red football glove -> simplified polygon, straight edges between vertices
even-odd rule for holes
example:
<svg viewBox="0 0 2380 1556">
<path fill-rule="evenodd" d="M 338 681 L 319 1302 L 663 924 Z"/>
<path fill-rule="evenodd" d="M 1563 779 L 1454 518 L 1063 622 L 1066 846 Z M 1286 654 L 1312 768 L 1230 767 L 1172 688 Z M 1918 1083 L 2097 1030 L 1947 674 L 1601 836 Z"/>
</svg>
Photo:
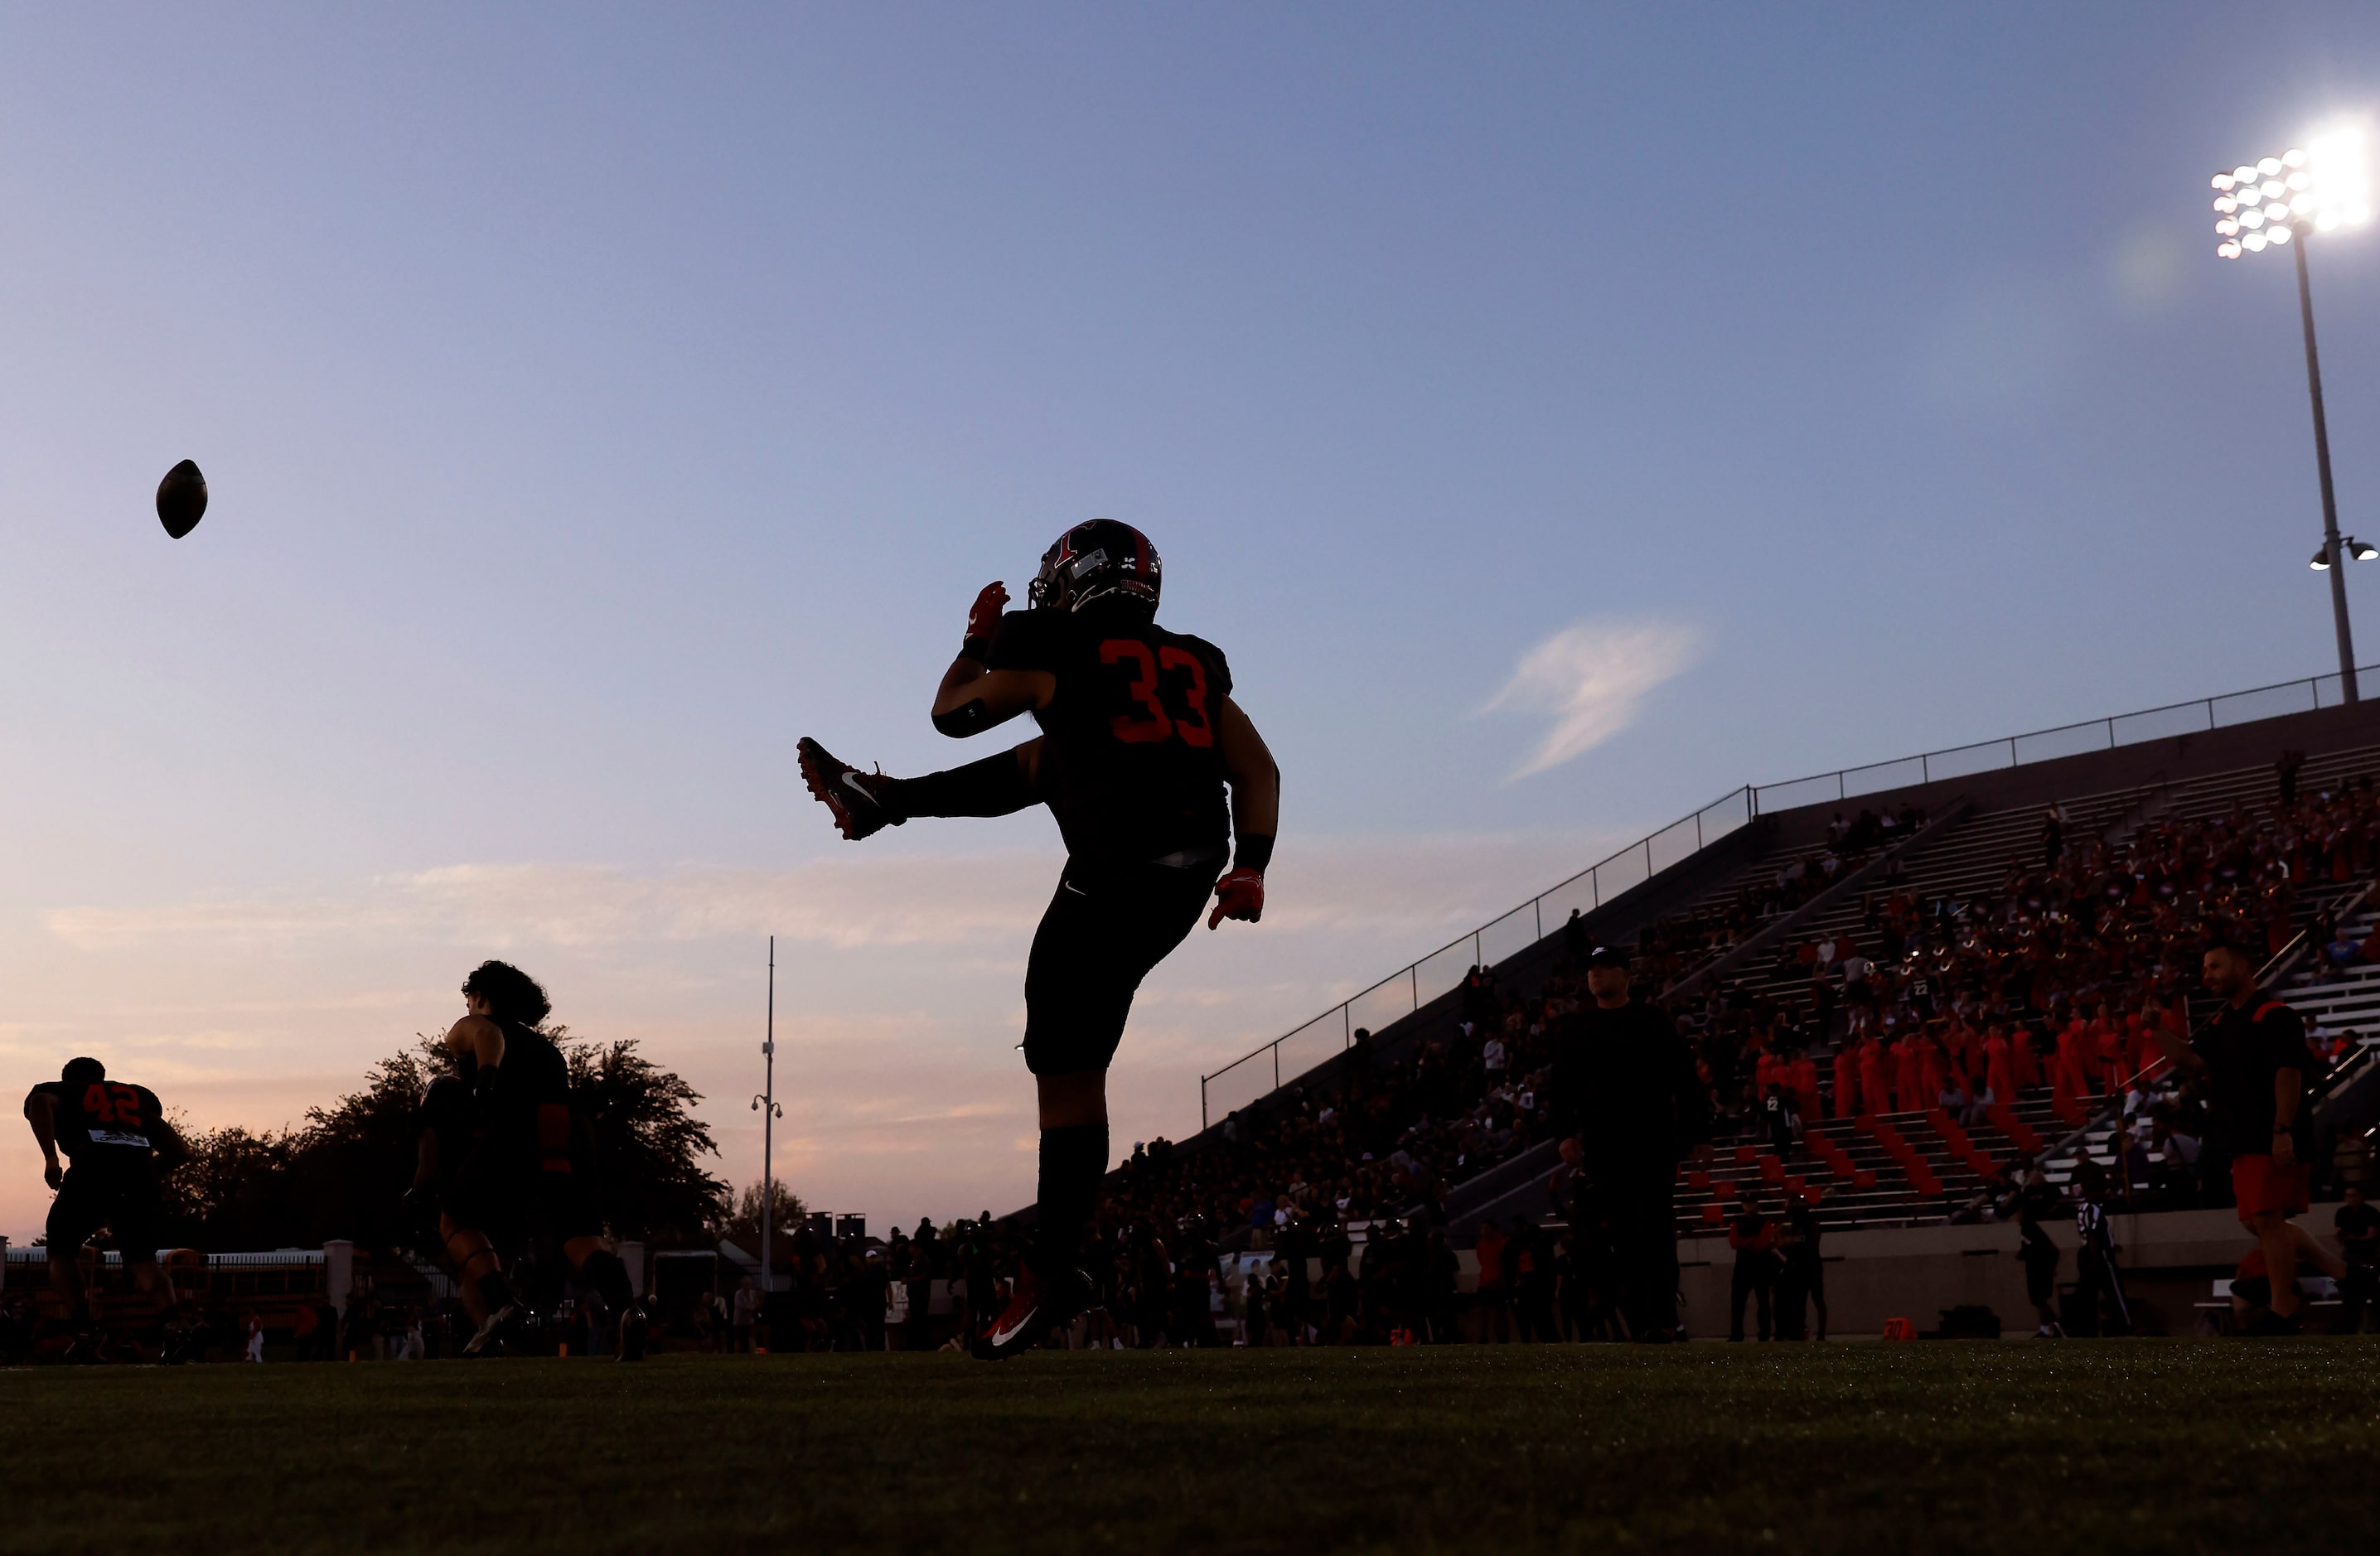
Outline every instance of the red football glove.
<svg viewBox="0 0 2380 1556">
<path fill-rule="evenodd" d="M 995 581 L 982 589 L 968 613 L 965 638 L 970 642 L 979 639 L 988 643 L 996 633 L 1009 597 L 1002 582 Z"/>
<path fill-rule="evenodd" d="M 1241 866 L 1231 870 L 1222 877 L 1216 888 L 1217 905 L 1210 915 L 1208 924 L 1210 930 L 1217 928 L 1225 918 L 1255 923 L 1260 919 L 1264 903 L 1264 878 L 1258 870 Z"/>
</svg>

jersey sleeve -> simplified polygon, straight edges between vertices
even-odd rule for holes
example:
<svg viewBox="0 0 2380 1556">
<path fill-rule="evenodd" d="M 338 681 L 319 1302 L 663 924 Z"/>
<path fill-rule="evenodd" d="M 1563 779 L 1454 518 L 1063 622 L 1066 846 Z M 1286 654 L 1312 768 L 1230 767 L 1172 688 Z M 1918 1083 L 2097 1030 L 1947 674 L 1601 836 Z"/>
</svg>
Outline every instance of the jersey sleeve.
<svg viewBox="0 0 2380 1556">
<path fill-rule="evenodd" d="M 1208 640 L 1184 634 L 1182 640 L 1198 653 L 1207 665 L 1211 695 L 1219 700 L 1229 696 L 1232 688 L 1232 680 L 1227 659 L 1221 650 Z"/>
<path fill-rule="evenodd" d="M 1049 611 L 1038 609 L 1005 613 L 1001 620 L 988 653 L 988 668 L 994 670 L 1019 670 L 1054 673 L 1059 669 L 1060 619 Z"/>
</svg>

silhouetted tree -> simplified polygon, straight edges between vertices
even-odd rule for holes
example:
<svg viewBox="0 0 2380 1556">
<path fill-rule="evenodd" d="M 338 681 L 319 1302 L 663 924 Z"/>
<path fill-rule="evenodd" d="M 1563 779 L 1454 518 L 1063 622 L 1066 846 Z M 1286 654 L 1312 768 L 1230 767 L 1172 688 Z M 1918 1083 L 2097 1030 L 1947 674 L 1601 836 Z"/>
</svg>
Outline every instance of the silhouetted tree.
<svg viewBox="0 0 2380 1556">
<path fill-rule="evenodd" d="M 416 1113 L 424 1089 L 451 1063 L 435 1039 L 426 1038 L 373 1065 L 364 1088 L 309 1112 L 302 1128 L 258 1135 L 239 1126 L 186 1134 L 193 1157 L 168 1177 L 168 1226 L 176 1242 L 212 1252 L 319 1245 L 344 1237 L 372 1248 L 400 1248 L 415 1237 L 397 1207 L 419 1161 Z M 615 1235 L 668 1245 L 705 1242 L 729 1219 L 728 1185 L 704 1171 L 698 1158 L 716 1154 L 715 1139 L 691 1111 L 701 1097 L 680 1077 L 640 1057 L 632 1039 L 603 1044 L 574 1039 L 565 1027 L 547 1032 L 569 1060 L 576 1102 L 589 1130 L 601 1200 Z"/>
</svg>

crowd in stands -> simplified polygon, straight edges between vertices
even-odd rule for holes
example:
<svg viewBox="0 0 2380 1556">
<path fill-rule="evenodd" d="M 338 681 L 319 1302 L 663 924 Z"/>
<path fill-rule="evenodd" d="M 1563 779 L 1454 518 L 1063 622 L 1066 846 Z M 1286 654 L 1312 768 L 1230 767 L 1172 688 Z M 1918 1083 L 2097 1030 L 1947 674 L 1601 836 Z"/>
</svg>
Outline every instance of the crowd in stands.
<svg viewBox="0 0 2380 1556">
<path fill-rule="evenodd" d="M 2295 911 L 2307 894 L 2380 873 L 2380 796 L 2368 775 L 2336 787 L 2208 819 L 2153 820 L 2119 845 L 2071 835 L 2062 811 L 2046 814 L 2035 850 L 2011 861 L 1997 890 L 1968 898 L 1920 897 L 1888 873 L 1867 893 L 1856 931 L 1779 948 L 1799 987 L 1767 994 L 1741 980 L 1699 990 L 1677 1010 L 1726 1128 L 1755 1134 L 1779 1100 L 1795 1136 L 1812 1120 L 1942 1110 L 1962 1128 L 1985 1128 L 2019 1093 L 2044 1087 L 2071 1123 L 2118 1106 L 2124 1121 L 2114 1193 L 2177 1204 L 2222 1202 L 2228 1169 L 2205 1150 L 2198 1106 L 2159 1076 L 2158 1030 L 2188 1032 L 2200 950 L 2211 930 L 2252 933 L 2277 953 L 2295 936 Z M 1268 1243 L 1294 1227 L 1317 1240 L 1349 1223 L 1397 1217 L 1430 1226 L 1448 1189 L 1548 1137 L 1546 1081 L 1552 1030 L 1585 997 L 1575 946 L 1538 991 L 1500 990 L 1491 969 L 1473 969 L 1452 1036 L 1427 1040 L 1392 1064 L 1361 1040 L 1331 1089 L 1292 1087 L 1226 1120 L 1217 1148 L 1178 1155 L 1162 1147 L 1137 1158 L 1101 1210 L 1110 1236 L 1158 1235 L 1196 1222 L 1220 1237 Z M 1635 949 L 1639 986 L 1665 987 L 1923 826 L 1925 818 L 1912 810 L 1837 821 L 1827 846 L 1744 888 L 1733 902 L 1657 923 Z M 2334 966 L 2380 958 L 2380 945 L 2341 942 L 2331 920 L 2317 920 L 2315 938 Z M 2004 1208 L 2022 1164 L 2011 1156 L 1996 1190 Z"/>
<path fill-rule="evenodd" d="M 1925 824 L 1925 815 L 1912 806 L 1896 812 L 1863 809 L 1848 822 L 1839 811 L 1831 820 L 1824 844 L 1815 850 L 1793 852 L 1772 871 L 1744 881 L 1730 898 L 1659 918 L 1644 931 L 1634 947 L 1637 975 L 1655 987 L 1666 989 L 1760 931 L 1776 919 L 1801 907 L 1880 855 L 1891 853 Z"/>
</svg>

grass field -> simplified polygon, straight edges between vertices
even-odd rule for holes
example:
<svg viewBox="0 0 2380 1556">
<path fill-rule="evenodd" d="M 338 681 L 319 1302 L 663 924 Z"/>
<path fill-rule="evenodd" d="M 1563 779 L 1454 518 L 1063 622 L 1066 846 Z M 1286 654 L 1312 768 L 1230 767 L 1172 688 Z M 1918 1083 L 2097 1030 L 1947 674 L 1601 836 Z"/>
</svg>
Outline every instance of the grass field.
<svg viewBox="0 0 2380 1556">
<path fill-rule="evenodd" d="M 953 1355 L 662 1356 L 640 1366 L 570 1361 L 22 1370 L 0 1375 L 0 1464 L 10 1489 L 0 1550 L 121 1550 L 163 1541 L 175 1550 L 908 1550 L 913 1551 L 1694 1550 L 2205 1551 L 2372 1550 L 2380 1449 L 2380 1341 L 1950 1343 L 1778 1347 L 1469 1347 L 1450 1349 L 1038 1354 L 997 1368 Z"/>
</svg>

